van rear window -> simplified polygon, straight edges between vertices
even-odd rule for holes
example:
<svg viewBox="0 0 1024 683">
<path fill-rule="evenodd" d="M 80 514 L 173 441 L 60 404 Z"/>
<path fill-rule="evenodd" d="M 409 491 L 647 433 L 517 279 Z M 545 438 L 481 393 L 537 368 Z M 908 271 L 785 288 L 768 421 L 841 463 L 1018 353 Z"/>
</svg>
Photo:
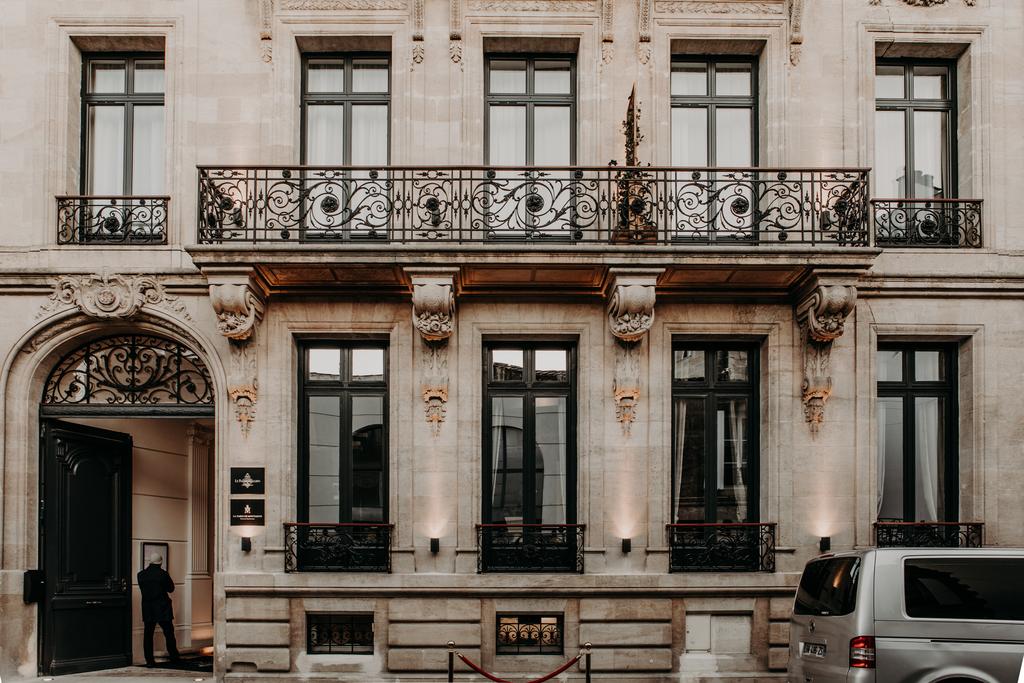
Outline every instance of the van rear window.
<svg viewBox="0 0 1024 683">
<path fill-rule="evenodd" d="M 1024 592 L 1020 587 L 1021 577 L 1024 573 L 1024 559 L 1007 558 L 961 557 L 957 558 L 922 558 L 906 559 L 904 566 L 904 583 L 907 615 L 913 618 L 931 618 L 1024 621 Z"/>
<path fill-rule="evenodd" d="M 820 616 L 839 616 L 851 613 L 855 607 L 860 565 L 860 557 L 835 557 L 812 561 L 805 567 L 798 590 L 794 610 L 796 614 Z"/>
</svg>

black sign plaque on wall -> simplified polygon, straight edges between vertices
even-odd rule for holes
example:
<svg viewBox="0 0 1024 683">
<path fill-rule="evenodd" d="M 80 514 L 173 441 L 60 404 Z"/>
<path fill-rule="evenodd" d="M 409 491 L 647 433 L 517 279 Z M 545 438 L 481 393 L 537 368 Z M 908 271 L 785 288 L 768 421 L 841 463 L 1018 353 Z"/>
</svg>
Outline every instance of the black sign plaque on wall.
<svg viewBox="0 0 1024 683">
<path fill-rule="evenodd" d="M 239 498 L 230 500 L 230 522 L 231 526 L 265 526 L 265 503 L 264 499 L 258 498 Z"/>
<path fill-rule="evenodd" d="M 232 467 L 230 470 L 231 481 L 230 490 L 231 495 L 240 494 L 265 494 L 265 468 L 259 467 Z"/>
</svg>

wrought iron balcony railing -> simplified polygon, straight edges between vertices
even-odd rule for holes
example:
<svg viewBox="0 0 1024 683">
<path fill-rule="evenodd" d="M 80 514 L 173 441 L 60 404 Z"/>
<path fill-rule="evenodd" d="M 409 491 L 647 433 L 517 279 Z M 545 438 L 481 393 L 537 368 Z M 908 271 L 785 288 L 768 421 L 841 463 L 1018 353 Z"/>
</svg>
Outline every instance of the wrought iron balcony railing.
<svg viewBox="0 0 1024 683">
<path fill-rule="evenodd" d="M 683 523 L 667 525 L 669 537 L 671 572 L 775 572 L 776 523 Z"/>
<path fill-rule="evenodd" d="M 983 546 L 984 523 L 976 522 L 909 522 L 879 521 L 874 524 L 875 538 L 877 547 L 906 547 L 979 548 Z"/>
<path fill-rule="evenodd" d="M 477 526 L 478 544 L 478 572 L 571 573 L 584 573 L 583 553 L 585 524 L 481 524 Z"/>
<path fill-rule="evenodd" d="M 57 196 L 57 244 L 103 245 L 154 245 L 167 243 L 167 211 L 170 198 L 166 196 Z"/>
<path fill-rule="evenodd" d="M 348 523 L 337 524 L 305 523 L 285 523 L 285 572 L 391 572 L 391 543 L 393 524 Z"/>
<path fill-rule="evenodd" d="M 982 200 L 974 199 L 875 199 L 871 202 L 875 229 L 876 245 L 886 247 L 943 248 L 980 248 L 982 244 Z"/>
<path fill-rule="evenodd" d="M 555 243 L 718 244 L 722 245 L 801 244 L 868 246 L 868 177 L 865 169 L 762 169 L 618 167 L 519 168 L 503 167 L 295 167 L 199 167 L 198 242 L 208 244 L 323 242 L 352 244 L 361 242 L 522 244 Z"/>
</svg>

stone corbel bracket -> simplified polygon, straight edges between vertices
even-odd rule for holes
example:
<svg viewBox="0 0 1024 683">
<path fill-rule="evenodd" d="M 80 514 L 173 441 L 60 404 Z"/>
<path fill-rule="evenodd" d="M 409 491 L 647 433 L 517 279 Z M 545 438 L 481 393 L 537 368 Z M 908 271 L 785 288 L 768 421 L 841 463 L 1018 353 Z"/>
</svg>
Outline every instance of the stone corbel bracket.
<svg viewBox="0 0 1024 683">
<path fill-rule="evenodd" d="M 621 424 L 624 434 L 628 435 L 636 418 L 638 404 L 641 396 L 639 352 L 638 345 L 653 326 L 657 279 L 664 269 L 611 269 L 607 311 L 609 328 L 616 341 L 616 355 L 612 391 L 616 412 L 616 419 Z"/>
<path fill-rule="evenodd" d="M 830 359 L 833 342 L 843 334 L 846 319 L 854 309 L 858 290 L 852 283 L 826 283 L 816 282 L 813 287 L 805 292 L 796 305 L 796 318 L 801 331 L 804 374 L 802 385 L 802 396 L 805 418 L 813 434 L 817 432 L 824 419 L 824 407 L 832 392 L 833 385 L 830 367 Z"/>
<path fill-rule="evenodd" d="M 239 273 L 207 273 L 211 304 L 217 317 L 217 327 L 220 334 L 235 342 L 246 342 L 251 338 L 264 313 L 264 293 L 255 283 L 249 271 Z"/>
<path fill-rule="evenodd" d="M 421 392 L 426 420 L 434 436 L 438 436 L 446 418 L 449 387 L 448 358 L 448 341 L 455 331 L 455 300 L 457 268 L 434 269 L 408 268 L 404 270 L 410 279 L 412 288 L 412 321 L 422 340 L 420 369 L 422 374 Z"/>
</svg>

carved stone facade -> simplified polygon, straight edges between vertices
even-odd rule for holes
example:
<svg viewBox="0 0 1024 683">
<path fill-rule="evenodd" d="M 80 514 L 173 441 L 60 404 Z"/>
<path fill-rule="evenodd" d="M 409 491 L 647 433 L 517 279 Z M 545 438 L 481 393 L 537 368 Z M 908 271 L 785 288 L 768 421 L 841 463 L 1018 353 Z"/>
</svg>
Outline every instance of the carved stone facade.
<svg viewBox="0 0 1024 683">
<path fill-rule="evenodd" d="M 264 312 L 264 306 L 262 301 L 248 284 L 237 283 L 210 284 L 209 291 L 210 300 L 218 320 L 217 328 L 220 334 L 234 341 L 242 342 L 249 340 Z"/>
<path fill-rule="evenodd" d="M 77 276 L 73 275 L 63 276 L 58 279 L 48 301 L 39 310 L 37 318 L 65 307 L 76 307 L 84 314 L 96 319 L 126 319 L 134 317 L 145 306 L 162 306 L 178 314 L 187 321 L 191 319 L 178 297 L 169 294 L 158 279 L 150 276 L 113 274 L 106 271 L 99 274 Z"/>
<path fill-rule="evenodd" d="M 831 354 L 834 341 L 843 334 L 846 320 L 853 311 L 856 303 L 857 291 L 856 286 L 845 284 L 818 284 L 796 305 L 796 314 L 802 337 L 803 365 L 802 399 L 804 406 L 805 419 L 813 432 L 817 432 L 824 420 L 824 406 L 832 393 L 833 385 L 831 374 Z"/>
<path fill-rule="evenodd" d="M 654 320 L 655 291 L 657 279 L 660 270 L 646 271 L 612 270 L 613 281 L 609 291 L 607 310 L 610 331 L 618 339 L 628 342 L 635 342 L 641 339 L 652 327 Z"/>
</svg>

